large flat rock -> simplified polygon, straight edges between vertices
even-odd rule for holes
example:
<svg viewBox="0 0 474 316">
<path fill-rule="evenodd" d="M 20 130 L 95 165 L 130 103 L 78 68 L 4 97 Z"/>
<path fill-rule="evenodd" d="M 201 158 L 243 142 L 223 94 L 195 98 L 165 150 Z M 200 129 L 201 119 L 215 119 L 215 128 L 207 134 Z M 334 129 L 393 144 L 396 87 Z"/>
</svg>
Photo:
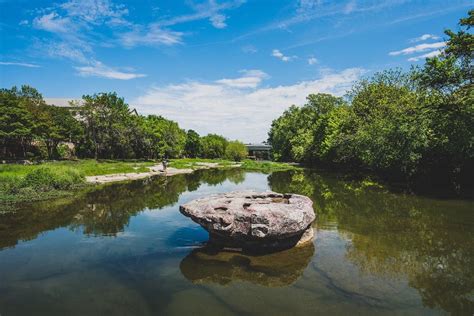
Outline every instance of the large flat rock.
<svg viewBox="0 0 474 316">
<path fill-rule="evenodd" d="M 262 250 L 284 248 L 290 248 L 313 239 L 313 232 L 311 225 L 315 218 L 315 214 L 312 205 L 312 201 L 307 197 L 295 194 L 284 194 L 273 192 L 239 191 L 215 195 L 195 200 L 180 206 L 181 213 L 198 223 L 210 233 L 210 241 L 215 244 L 220 244 L 227 248 L 255 250 Z"/>
</svg>

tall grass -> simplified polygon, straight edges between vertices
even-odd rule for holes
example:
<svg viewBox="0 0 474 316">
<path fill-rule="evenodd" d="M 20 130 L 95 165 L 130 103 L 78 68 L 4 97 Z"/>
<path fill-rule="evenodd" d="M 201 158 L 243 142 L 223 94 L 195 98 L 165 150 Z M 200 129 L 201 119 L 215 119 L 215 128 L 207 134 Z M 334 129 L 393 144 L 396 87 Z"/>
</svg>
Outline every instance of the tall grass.
<svg viewBox="0 0 474 316">
<path fill-rule="evenodd" d="M 49 162 L 37 165 L 30 165 L 8 164 L 0 165 L 0 202 L 12 202 L 37 200 L 55 196 L 70 194 L 76 189 L 85 185 L 85 176 L 119 173 L 144 172 L 150 170 L 146 167 L 153 165 L 153 162 L 136 162 L 106 161 L 100 162 L 93 160 Z"/>
</svg>

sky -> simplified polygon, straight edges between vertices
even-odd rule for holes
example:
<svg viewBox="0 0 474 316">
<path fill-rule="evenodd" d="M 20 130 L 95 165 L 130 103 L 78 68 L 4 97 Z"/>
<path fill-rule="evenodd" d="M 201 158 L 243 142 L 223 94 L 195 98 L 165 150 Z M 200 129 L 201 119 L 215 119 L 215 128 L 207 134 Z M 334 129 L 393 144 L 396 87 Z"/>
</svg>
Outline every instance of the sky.
<svg viewBox="0 0 474 316">
<path fill-rule="evenodd" d="M 304 105 L 307 94 L 320 92 L 343 96 L 355 81 L 381 70 L 397 67 L 408 70 L 411 65 L 421 65 L 425 58 L 438 55 L 445 45 L 444 28 L 458 30 L 458 20 L 474 7 L 474 1 L 458 0 L 382 0 L 374 1 L 352 0 L 195 0 L 68 0 L 64 1 L 26 0 L 0 0 L 0 87 L 5 88 L 27 84 L 37 88 L 49 103 L 60 105 L 86 94 L 114 91 L 141 114 L 156 114 L 177 121 L 182 128 L 195 130 L 202 135 L 216 133 L 246 142 L 261 142 L 265 140 L 272 121 L 291 105 Z"/>
</svg>

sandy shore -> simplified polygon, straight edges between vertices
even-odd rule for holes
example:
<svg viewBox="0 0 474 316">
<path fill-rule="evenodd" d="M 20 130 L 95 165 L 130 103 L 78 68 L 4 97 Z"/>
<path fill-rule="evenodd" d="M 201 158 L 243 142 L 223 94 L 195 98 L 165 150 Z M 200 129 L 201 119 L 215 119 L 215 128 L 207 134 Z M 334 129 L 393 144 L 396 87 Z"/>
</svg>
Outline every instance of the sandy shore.
<svg viewBox="0 0 474 316">
<path fill-rule="evenodd" d="M 91 183 L 98 184 L 102 184 L 106 183 L 123 181 L 136 180 L 150 177 L 155 176 L 171 176 L 179 174 L 188 174 L 200 169 L 205 169 L 216 168 L 220 167 L 218 163 L 199 163 L 196 165 L 200 166 L 196 169 L 180 169 L 168 167 L 166 171 L 163 170 L 163 166 L 160 164 L 150 167 L 150 172 L 134 173 L 127 173 L 113 174 L 93 176 L 86 176 L 86 182 Z M 241 167 L 237 164 L 229 167 Z"/>
</svg>

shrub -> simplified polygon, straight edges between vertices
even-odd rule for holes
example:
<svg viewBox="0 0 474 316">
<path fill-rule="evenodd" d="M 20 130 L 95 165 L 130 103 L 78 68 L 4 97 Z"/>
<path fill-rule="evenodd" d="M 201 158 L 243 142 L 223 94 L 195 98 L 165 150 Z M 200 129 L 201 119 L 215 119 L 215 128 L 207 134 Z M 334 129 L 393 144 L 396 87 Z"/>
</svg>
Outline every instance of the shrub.
<svg viewBox="0 0 474 316">
<path fill-rule="evenodd" d="M 29 187 L 39 191 L 60 190 L 64 190 L 69 189 L 84 182 L 84 176 L 78 172 L 72 169 L 54 171 L 53 169 L 45 167 L 34 170 L 28 173 L 25 177 L 20 183 L 19 188 L 25 188 Z"/>
</svg>

